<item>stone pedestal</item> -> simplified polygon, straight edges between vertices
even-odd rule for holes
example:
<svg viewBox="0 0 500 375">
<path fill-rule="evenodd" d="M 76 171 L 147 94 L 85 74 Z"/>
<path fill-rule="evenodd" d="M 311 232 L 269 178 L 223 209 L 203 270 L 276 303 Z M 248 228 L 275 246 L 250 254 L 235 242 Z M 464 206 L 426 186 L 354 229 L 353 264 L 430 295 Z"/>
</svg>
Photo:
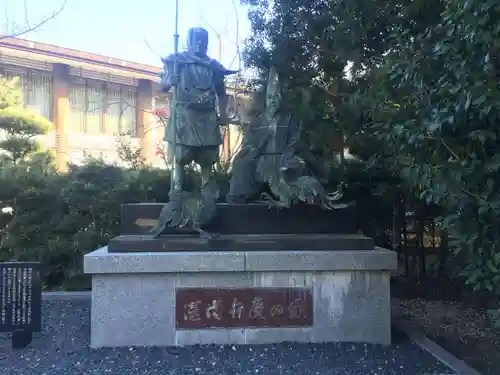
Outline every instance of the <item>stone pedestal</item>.
<svg viewBox="0 0 500 375">
<path fill-rule="evenodd" d="M 389 344 L 391 335 L 390 308 L 390 272 L 396 269 L 397 264 L 395 252 L 377 248 L 372 250 L 296 251 L 261 251 L 143 252 L 109 253 L 106 246 L 84 256 L 84 272 L 92 275 L 91 346 L 95 348 L 133 346 L 180 346 L 202 344 L 257 344 L 287 342 L 360 342 Z M 292 309 L 291 304 L 302 300 L 304 304 L 301 309 Z M 219 297 L 221 318 L 213 308 Z"/>
</svg>

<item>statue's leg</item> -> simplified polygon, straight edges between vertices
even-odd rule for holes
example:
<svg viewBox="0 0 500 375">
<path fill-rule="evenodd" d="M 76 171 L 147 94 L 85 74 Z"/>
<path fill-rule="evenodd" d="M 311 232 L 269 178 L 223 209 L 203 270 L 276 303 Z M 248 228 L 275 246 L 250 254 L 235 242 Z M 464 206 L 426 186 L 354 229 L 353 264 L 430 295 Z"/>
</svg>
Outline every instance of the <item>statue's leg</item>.
<svg viewBox="0 0 500 375">
<path fill-rule="evenodd" d="M 211 219 L 215 214 L 216 208 L 216 203 L 219 197 L 219 191 L 216 180 L 213 173 L 213 164 L 210 163 L 208 157 L 211 155 L 204 155 L 199 159 L 198 163 L 200 167 L 201 177 L 200 193 L 203 209 L 202 208 L 203 216 L 203 223 L 205 223 Z"/>
<path fill-rule="evenodd" d="M 200 166 L 201 172 L 201 185 L 200 190 L 202 198 L 202 219 L 201 221 L 203 224 L 211 220 L 216 213 L 216 204 L 219 194 L 218 187 L 212 172 L 214 163 L 216 162 L 219 155 L 219 147 L 200 147 L 196 149 L 195 158 L 195 162 Z M 219 235 L 216 233 L 210 233 L 203 230 L 201 223 L 193 223 L 193 229 L 199 233 L 202 238 L 210 239 Z"/>
<path fill-rule="evenodd" d="M 189 164 L 193 159 L 193 152 L 192 148 L 184 145 L 177 144 L 175 148 L 168 142 L 167 149 L 167 153 L 170 165 L 174 164 L 173 165 L 173 177 L 172 181 L 173 185 L 173 192 L 178 192 L 184 190 L 184 183 L 185 173 L 184 169 L 185 165 Z"/>
<path fill-rule="evenodd" d="M 161 236 L 167 226 L 173 228 L 178 227 L 180 221 L 183 203 L 186 197 L 183 190 L 184 170 L 184 166 L 190 158 L 189 150 L 184 146 L 180 145 L 174 150 L 171 144 L 167 142 L 167 158 L 171 166 L 174 165 L 174 169 L 170 172 L 173 174 L 172 185 L 169 195 L 169 202 L 165 204 L 160 213 L 157 224 L 150 232 L 152 234 L 156 237 Z"/>
<path fill-rule="evenodd" d="M 195 158 L 195 162 L 197 162 L 200 167 L 201 173 L 201 186 L 200 190 L 203 192 L 208 190 L 212 191 L 217 189 L 217 184 L 214 178 L 213 171 L 213 166 L 218 159 L 219 155 L 219 147 L 213 146 L 207 146 L 198 148 Z"/>
</svg>

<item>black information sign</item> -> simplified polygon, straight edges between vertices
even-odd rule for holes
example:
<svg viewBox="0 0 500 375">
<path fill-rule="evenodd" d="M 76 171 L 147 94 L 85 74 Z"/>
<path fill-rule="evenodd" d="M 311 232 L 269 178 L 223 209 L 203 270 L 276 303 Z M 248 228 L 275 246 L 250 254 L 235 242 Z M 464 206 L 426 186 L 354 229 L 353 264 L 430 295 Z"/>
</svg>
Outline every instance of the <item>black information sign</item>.
<svg viewBox="0 0 500 375">
<path fill-rule="evenodd" d="M 40 263 L 36 262 L 4 262 L 0 264 L 0 332 L 13 332 L 12 341 L 13 347 L 24 347 L 31 342 L 33 332 L 37 332 L 41 330 L 41 286 Z"/>
</svg>

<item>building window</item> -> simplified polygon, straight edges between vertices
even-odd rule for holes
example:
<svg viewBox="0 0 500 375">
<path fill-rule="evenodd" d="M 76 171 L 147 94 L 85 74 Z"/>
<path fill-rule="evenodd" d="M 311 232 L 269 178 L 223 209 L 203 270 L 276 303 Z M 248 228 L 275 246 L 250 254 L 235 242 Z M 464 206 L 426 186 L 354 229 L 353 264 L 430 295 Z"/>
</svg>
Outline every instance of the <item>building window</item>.
<svg viewBox="0 0 500 375">
<path fill-rule="evenodd" d="M 76 80 L 72 83 L 69 95 L 70 109 L 70 122 L 71 130 L 75 132 L 86 132 L 86 85 L 84 80 Z"/>
<path fill-rule="evenodd" d="M 109 86 L 107 92 L 107 124 L 108 132 L 112 134 L 126 134 L 132 136 L 137 136 L 137 122 L 136 99 L 136 89 L 132 87 L 113 87 Z"/>
<path fill-rule="evenodd" d="M 122 110 L 121 89 L 113 89 L 110 87 L 108 87 L 107 94 L 107 129 L 109 133 L 114 134 L 120 134 L 120 126 L 122 114 Z"/>
<path fill-rule="evenodd" d="M 73 131 L 85 133 L 104 133 L 104 125 L 105 91 L 102 83 L 79 79 L 75 79 L 72 83 L 70 92 L 71 126 Z"/>
<path fill-rule="evenodd" d="M 19 86 L 23 93 L 24 106 L 28 110 L 32 112 L 45 117 L 50 120 L 52 120 L 52 105 L 53 85 L 52 76 L 47 73 L 34 70 L 11 68 L 13 69 L 5 68 L 4 75 L 9 78 L 17 77 L 19 80 Z"/>
<path fill-rule="evenodd" d="M 120 133 L 125 133 L 131 136 L 137 136 L 137 128 L 136 124 L 137 120 L 136 111 L 136 92 L 135 88 L 128 88 L 122 89 L 123 109 L 123 117 L 121 126 Z"/>
<path fill-rule="evenodd" d="M 94 81 L 79 79 L 75 79 L 71 85 L 70 96 L 71 118 L 71 126 L 73 131 L 85 133 L 127 134 L 131 136 L 137 136 L 136 88 L 132 87 L 122 87 L 101 83 Z"/>
<path fill-rule="evenodd" d="M 106 95 L 102 84 L 92 86 L 87 83 L 87 101 L 86 132 L 91 133 L 104 133 L 104 125 L 103 121 L 105 110 L 105 99 Z"/>
</svg>

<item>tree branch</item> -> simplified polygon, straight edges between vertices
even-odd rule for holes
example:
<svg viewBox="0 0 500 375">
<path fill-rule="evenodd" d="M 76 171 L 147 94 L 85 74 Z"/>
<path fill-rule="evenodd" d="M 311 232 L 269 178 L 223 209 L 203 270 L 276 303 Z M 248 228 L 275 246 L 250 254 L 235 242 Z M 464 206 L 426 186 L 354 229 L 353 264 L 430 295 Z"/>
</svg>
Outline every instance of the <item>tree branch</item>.
<svg viewBox="0 0 500 375">
<path fill-rule="evenodd" d="M 150 50 L 152 52 L 160 58 L 161 61 L 162 57 L 154 48 L 153 50 L 153 48 L 147 40 L 148 39 L 144 38 L 144 41 L 146 45 Z"/>
<path fill-rule="evenodd" d="M 23 30 L 11 33 L 8 32 L 8 29 L 4 35 L 0 35 L 0 40 L 13 37 L 18 37 L 37 29 L 41 27 L 59 15 L 64 9 L 66 5 L 68 0 L 64 0 L 61 6 L 54 12 L 50 15 L 35 24 L 30 23 L 28 15 L 28 11 L 27 0 L 24 0 L 24 10 L 25 26 L 26 26 Z"/>
<path fill-rule="evenodd" d="M 219 62 L 222 58 L 222 38 L 221 33 L 208 22 L 204 17 L 200 15 L 200 19 L 214 32 L 218 40 L 218 53 L 217 59 Z"/>
</svg>

